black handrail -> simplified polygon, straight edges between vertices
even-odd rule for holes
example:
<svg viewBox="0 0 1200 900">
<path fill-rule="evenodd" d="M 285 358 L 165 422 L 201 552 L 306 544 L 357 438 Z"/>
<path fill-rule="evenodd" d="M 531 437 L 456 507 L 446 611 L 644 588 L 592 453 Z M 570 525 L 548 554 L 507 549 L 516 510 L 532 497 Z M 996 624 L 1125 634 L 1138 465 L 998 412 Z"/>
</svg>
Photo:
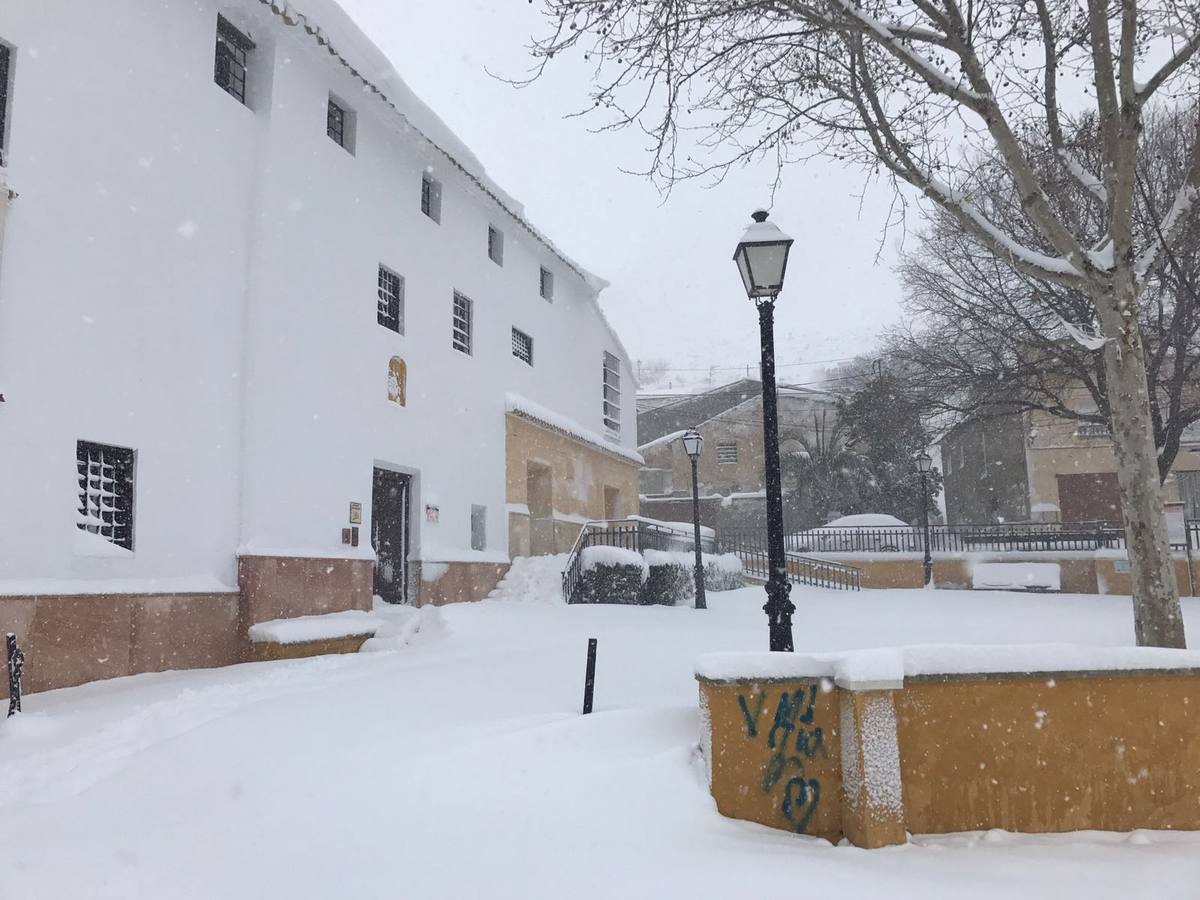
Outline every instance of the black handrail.
<svg viewBox="0 0 1200 900">
<path fill-rule="evenodd" d="M 861 570 L 856 567 L 833 561 L 807 556 L 788 550 L 785 554 L 788 581 L 795 583 L 840 590 L 861 590 Z M 765 530 L 742 530 L 734 532 L 721 532 L 718 541 L 719 552 L 736 554 L 742 562 L 743 572 L 752 577 L 765 580 L 770 574 L 767 535 Z"/>
</svg>

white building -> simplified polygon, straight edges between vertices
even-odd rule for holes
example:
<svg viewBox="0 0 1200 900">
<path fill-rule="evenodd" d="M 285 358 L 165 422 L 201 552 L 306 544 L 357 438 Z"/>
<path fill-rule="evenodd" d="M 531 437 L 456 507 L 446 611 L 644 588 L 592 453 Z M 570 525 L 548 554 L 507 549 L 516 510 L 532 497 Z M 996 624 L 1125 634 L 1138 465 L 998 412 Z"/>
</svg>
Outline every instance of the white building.
<svg viewBox="0 0 1200 900">
<path fill-rule="evenodd" d="M 0 192 L 0 445 L 0 627 L 17 631 L 63 671 L 44 675 L 47 686 L 148 669 L 229 661 L 248 621 L 369 605 L 372 586 L 399 601 L 440 602 L 486 595 L 513 553 L 558 550 L 583 518 L 636 512 L 635 389 L 627 355 L 597 306 L 601 283 L 554 248 L 331 0 L 109 0 L 4 0 L 0 23 L 3 188 Z"/>
</svg>

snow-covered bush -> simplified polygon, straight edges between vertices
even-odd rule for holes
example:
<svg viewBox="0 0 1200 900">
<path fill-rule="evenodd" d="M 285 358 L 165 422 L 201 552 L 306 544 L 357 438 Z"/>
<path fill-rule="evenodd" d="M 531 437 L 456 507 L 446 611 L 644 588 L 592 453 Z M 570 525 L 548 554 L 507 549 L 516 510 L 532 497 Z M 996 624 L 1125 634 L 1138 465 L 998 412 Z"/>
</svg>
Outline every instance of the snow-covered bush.
<svg viewBox="0 0 1200 900">
<path fill-rule="evenodd" d="M 581 554 L 581 578 L 576 602 L 594 603 L 634 604 L 638 602 L 641 589 L 648 576 L 648 568 L 645 561 L 638 552 L 616 547 L 595 546 L 585 548 Z"/>
<path fill-rule="evenodd" d="M 705 578 L 705 586 L 707 591 L 722 591 L 742 588 L 746 586 L 741 559 L 736 554 L 728 553 L 724 554 L 704 556 Z"/>
<path fill-rule="evenodd" d="M 648 570 L 648 575 L 638 601 L 644 605 L 686 605 L 695 597 L 694 557 L 692 553 L 646 550 L 644 556 Z"/>
</svg>

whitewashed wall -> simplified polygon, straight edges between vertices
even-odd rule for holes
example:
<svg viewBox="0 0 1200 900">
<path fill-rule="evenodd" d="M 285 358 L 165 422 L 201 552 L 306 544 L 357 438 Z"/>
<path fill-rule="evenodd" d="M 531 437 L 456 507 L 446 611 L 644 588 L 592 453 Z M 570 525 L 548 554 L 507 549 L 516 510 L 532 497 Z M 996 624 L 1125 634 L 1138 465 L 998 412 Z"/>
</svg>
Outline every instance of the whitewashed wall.
<svg viewBox="0 0 1200 900">
<path fill-rule="evenodd" d="M 101 6 L 60 0 L 6 0 L 0 39 L 16 46 L 9 180 L 21 195 L 10 210 L 0 271 L 0 456 L 5 516 L 0 525 L 0 578 L 215 576 L 231 582 L 237 549 L 339 556 L 349 501 L 361 501 L 369 518 L 372 466 L 378 462 L 418 473 L 416 506 L 438 504 L 440 523 L 420 526 L 417 554 L 432 559 L 470 558 L 470 504 L 488 505 L 488 547 L 501 554 L 507 543 L 504 498 L 504 393 L 518 393 L 601 432 L 601 354 L 623 352 L 601 319 L 585 283 L 479 190 L 301 29 L 288 27 L 254 0 L 227 3 L 119 0 Z M 75 442 L 79 437 L 138 449 L 136 552 L 128 559 L 95 559 L 74 555 Z M 213 47 L 217 9 L 250 30 L 256 44 L 248 109 L 212 83 Z M 376 273 L 381 262 L 405 277 L 405 335 L 397 335 L 376 323 Z M 325 136 L 325 113 L 330 90 L 358 113 L 354 156 Z M 473 357 L 450 348 L 452 291 L 457 288 L 475 302 Z M 444 184 L 440 226 L 419 210 L 421 172 L 428 166 Z M 408 364 L 408 406 L 399 409 L 386 400 L 388 360 L 395 354 Z M 624 359 L 622 445 L 632 446 L 636 432 L 632 372 Z M 510 355 L 513 324 L 535 337 L 533 369 Z M 487 257 L 487 224 L 505 232 L 504 267 Z M 554 303 L 538 296 L 539 265 L 555 274 Z"/>
</svg>

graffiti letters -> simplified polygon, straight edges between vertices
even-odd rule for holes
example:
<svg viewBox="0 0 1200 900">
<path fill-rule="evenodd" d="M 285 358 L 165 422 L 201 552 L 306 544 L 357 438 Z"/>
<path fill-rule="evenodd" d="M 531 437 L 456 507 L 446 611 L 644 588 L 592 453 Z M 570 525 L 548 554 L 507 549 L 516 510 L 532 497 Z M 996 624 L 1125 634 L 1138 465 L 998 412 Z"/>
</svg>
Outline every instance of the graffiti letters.
<svg viewBox="0 0 1200 900">
<path fill-rule="evenodd" d="M 779 804 L 780 812 L 800 834 L 806 831 L 819 805 L 820 795 L 820 781 L 805 774 L 806 762 L 817 757 L 828 758 L 822 728 L 813 726 L 817 685 L 808 685 L 793 692 L 781 691 L 772 703 L 770 691 L 762 690 L 749 697 L 739 694 L 738 704 L 745 721 L 747 740 L 756 741 L 760 735 L 759 725 L 764 712 L 774 708 L 774 714 L 765 741 L 766 749 L 773 751 L 764 767 L 761 786 L 763 793 L 773 797 Z M 782 782 L 782 791 L 776 790 Z"/>
</svg>

